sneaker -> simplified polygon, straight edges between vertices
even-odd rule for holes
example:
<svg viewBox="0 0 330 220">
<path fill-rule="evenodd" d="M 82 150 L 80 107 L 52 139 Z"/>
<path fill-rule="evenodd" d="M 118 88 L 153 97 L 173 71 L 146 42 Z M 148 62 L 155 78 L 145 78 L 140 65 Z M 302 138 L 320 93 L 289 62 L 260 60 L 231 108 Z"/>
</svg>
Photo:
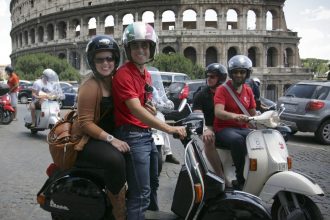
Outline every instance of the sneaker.
<svg viewBox="0 0 330 220">
<path fill-rule="evenodd" d="M 169 155 L 167 155 L 165 161 L 166 162 L 176 164 L 180 164 L 180 162 L 171 154 Z"/>
</svg>

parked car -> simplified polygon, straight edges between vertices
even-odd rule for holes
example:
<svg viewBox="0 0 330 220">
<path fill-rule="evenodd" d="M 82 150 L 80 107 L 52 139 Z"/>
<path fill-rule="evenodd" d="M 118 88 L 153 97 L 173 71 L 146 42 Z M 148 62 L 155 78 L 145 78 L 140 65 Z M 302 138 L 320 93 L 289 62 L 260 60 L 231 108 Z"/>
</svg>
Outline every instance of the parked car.
<svg viewBox="0 0 330 220">
<path fill-rule="evenodd" d="M 21 104 L 25 104 L 29 102 L 30 100 L 31 102 L 32 96 L 32 90 L 33 82 L 29 82 L 31 83 L 21 85 L 18 93 L 18 100 Z"/>
<path fill-rule="evenodd" d="M 171 85 L 171 83 L 176 82 L 183 82 L 187 80 L 190 80 L 190 78 L 187 74 L 183 73 L 167 72 L 161 71 L 157 71 L 160 73 L 165 89 Z M 149 71 L 151 73 L 155 71 Z"/>
<path fill-rule="evenodd" d="M 19 90 L 24 89 L 32 85 L 33 83 L 31 81 L 25 80 L 19 80 Z"/>
<path fill-rule="evenodd" d="M 182 99 L 187 98 L 187 102 L 191 105 L 193 101 L 194 94 L 202 87 L 206 85 L 206 80 L 204 79 L 199 79 L 195 80 L 188 80 L 184 82 L 173 82 L 169 87 L 167 92 L 167 96 L 174 104 L 174 109 L 178 109 L 178 107 L 181 103 Z M 173 112 L 166 114 L 165 115 L 165 119 L 168 120 L 172 120 L 176 121 L 181 119 L 187 116 L 190 112 L 187 106 L 182 112 Z"/>
<path fill-rule="evenodd" d="M 282 120 L 290 126 L 293 131 L 293 133 L 298 131 L 305 132 L 314 132 L 315 136 L 319 142 L 329 145 L 330 143 L 330 81 L 302 81 L 291 86 L 285 93 L 283 97 L 280 97 L 277 103 L 277 107 L 284 103 L 285 110 L 281 116 L 281 120 Z"/>
<path fill-rule="evenodd" d="M 77 93 L 76 89 L 72 86 L 70 87 L 66 87 L 62 88 L 62 91 L 65 96 L 66 97 L 62 100 L 59 100 L 59 104 L 60 108 L 70 107 L 75 107 L 75 105 L 77 98 Z"/>
</svg>

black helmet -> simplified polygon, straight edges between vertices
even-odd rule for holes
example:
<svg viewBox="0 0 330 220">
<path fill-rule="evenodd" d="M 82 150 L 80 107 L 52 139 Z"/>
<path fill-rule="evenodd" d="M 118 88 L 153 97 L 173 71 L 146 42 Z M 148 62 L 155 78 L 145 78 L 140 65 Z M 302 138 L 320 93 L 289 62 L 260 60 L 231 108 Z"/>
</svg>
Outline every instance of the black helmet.
<svg viewBox="0 0 330 220">
<path fill-rule="evenodd" d="M 228 67 L 229 77 L 232 78 L 232 71 L 236 69 L 243 69 L 247 70 L 246 78 L 247 80 L 250 76 L 252 72 L 252 62 L 247 56 L 243 55 L 237 55 L 233 57 L 228 61 Z"/>
<path fill-rule="evenodd" d="M 224 66 L 218 63 L 211 63 L 213 64 L 209 64 L 206 68 L 205 74 L 205 78 L 207 77 L 207 73 L 210 73 L 217 74 L 219 78 L 218 84 L 221 84 L 226 81 L 227 75 L 228 75 L 227 68 Z"/>
<path fill-rule="evenodd" d="M 97 72 L 94 61 L 95 54 L 98 52 L 103 51 L 111 51 L 115 60 L 115 68 L 116 70 L 119 65 L 120 61 L 120 51 L 119 47 L 117 43 L 112 37 L 104 35 L 98 35 L 94 37 L 88 42 L 88 43 L 86 47 L 87 61 L 87 62 L 93 73 Z"/>
<path fill-rule="evenodd" d="M 5 72 L 9 73 L 13 73 L 14 71 L 13 67 L 9 65 L 10 66 L 6 66 L 5 68 Z"/>
<path fill-rule="evenodd" d="M 136 22 L 129 24 L 124 31 L 122 39 L 125 50 L 126 56 L 129 60 L 133 60 L 131 58 L 129 43 L 136 41 L 146 41 L 150 43 L 150 53 L 149 62 L 153 60 L 156 52 L 156 50 L 158 39 L 157 35 L 154 30 L 154 28 L 150 25 L 146 23 L 142 22 Z"/>
</svg>

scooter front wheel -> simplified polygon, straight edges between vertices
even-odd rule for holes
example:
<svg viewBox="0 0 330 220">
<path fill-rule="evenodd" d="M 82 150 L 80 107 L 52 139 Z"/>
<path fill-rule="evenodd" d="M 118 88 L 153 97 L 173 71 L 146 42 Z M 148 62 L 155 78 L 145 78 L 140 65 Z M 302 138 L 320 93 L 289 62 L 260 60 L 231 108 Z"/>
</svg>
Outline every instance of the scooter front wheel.
<svg viewBox="0 0 330 220">
<path fill-rule="evenodd" d="M 3 124 L 7 125 L 11 123 L 12 122 L 14 117 L 14 113 L 9 111 L 4 111 L 1 118 L 2 122 L 1 120 L 2 124 Z"/>
<path fill-rule="evenodd" d="M 323 220 L 323 217 L 317 205 L 308 197 L 304 195 L 296 194 L 294 194 L 297 198 L 298 203 L 300 208 L 296 208 L 293 201 L 292 197 L 288 194 L 285 195 L 287 195 L 288 203 L 288 208 L 290 212 L 289 214 L 287 213 L 285 209 L 280 202 L 279 198 L 277 197 L 276 197 L 271 209 L 271 213 L 272 217 L 273 220 L 296 219 L 307 220 Z"/>
</svg>

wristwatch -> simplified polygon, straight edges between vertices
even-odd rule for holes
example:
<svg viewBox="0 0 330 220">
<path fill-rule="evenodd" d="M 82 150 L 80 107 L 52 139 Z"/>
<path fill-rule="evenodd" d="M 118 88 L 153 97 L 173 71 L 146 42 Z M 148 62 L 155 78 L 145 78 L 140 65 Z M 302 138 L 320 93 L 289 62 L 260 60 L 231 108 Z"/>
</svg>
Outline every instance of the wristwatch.
<svg viewBox="0 0 330 220">
<path fill-rule="evenodd" d="M 111 143 L 111 141 L 115 138 L 111 135 L 107 135 L 106 141 L 109 143 Z"/>
</svg>

